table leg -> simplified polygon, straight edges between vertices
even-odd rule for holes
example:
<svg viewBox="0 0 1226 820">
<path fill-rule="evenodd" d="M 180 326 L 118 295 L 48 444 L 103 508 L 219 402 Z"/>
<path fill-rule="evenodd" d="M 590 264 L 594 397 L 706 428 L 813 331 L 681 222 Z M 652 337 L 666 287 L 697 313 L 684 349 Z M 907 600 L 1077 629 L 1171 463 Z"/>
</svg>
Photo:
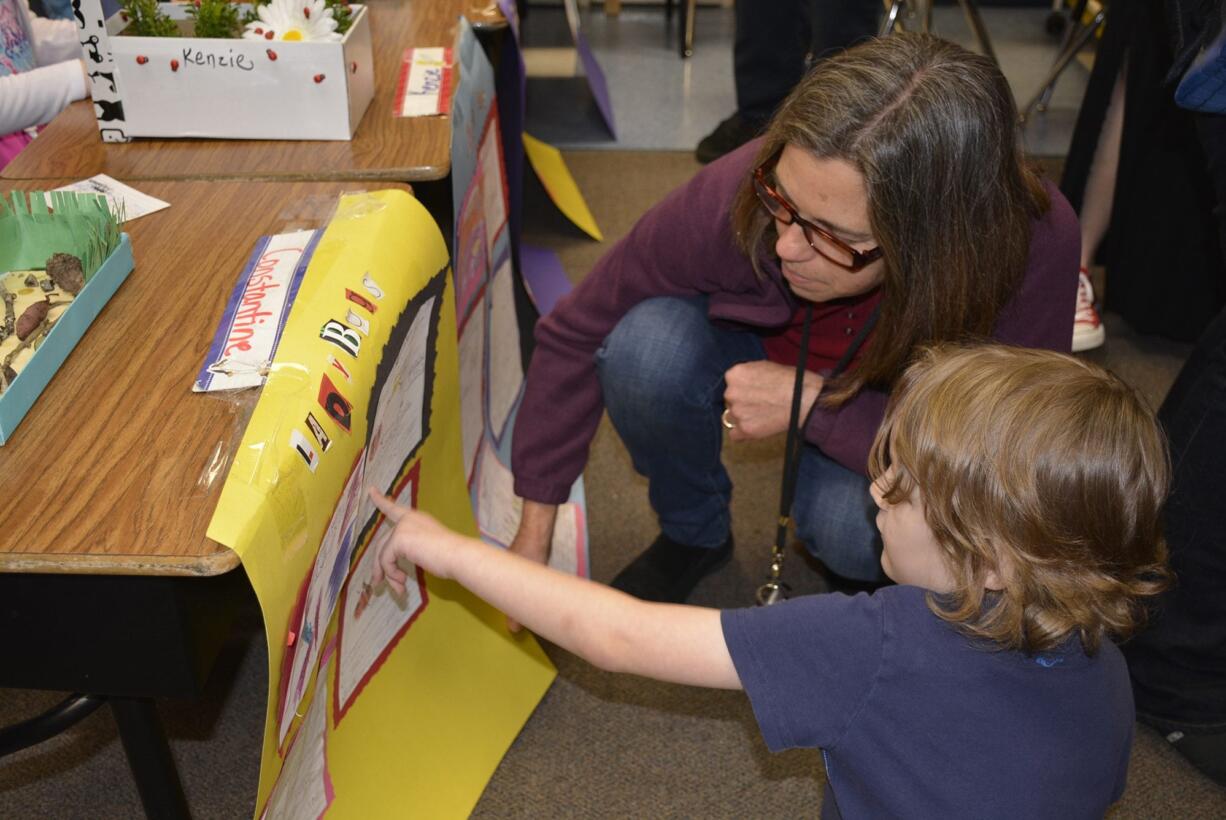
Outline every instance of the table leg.
<svg viewBox="0 0 1226 820">
<path fill-rule="evenodd" d="M 36 717 L 8 727 L 0 728 L 0 757 L 17 752 L 45 741 L 67 730 L 94 712 L 106 700 L 100 696 L 85 694 L 73 694 L 51 709 Z"/>
<path fill-rule="evenodd" d="M 121 738 L 146 816 L 152 820 L 167 818 L 188 820 L 190 815 L 171 752 L 153 700 L 149 698 L 109 697 L 109 702 L 118 726 Z"/>
</svg>

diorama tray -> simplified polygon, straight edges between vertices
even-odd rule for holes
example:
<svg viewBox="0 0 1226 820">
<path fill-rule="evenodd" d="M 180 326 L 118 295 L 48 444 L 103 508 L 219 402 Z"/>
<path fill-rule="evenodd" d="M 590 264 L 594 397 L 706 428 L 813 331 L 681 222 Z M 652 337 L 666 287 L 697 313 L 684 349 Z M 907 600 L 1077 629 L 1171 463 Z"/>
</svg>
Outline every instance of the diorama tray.
<svg viewBox="0 0 1226 820">
<path fill-rule="evenodd" d="M 7 389 L 0 396 L 0 445 L 6 443 L 39 396 L 102 309 L 135 266 L 129 236 L 123 233 L 120 243 L 60 316 L 32 357 Z"/>
</svg>

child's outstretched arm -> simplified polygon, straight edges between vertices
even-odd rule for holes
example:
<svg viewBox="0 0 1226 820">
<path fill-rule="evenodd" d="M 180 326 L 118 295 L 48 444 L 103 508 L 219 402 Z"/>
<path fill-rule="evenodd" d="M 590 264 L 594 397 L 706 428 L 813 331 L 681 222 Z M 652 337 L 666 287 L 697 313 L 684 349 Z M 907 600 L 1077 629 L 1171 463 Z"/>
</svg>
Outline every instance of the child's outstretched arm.
<svg viewBox="0 0 1226 820">
<path fill-rule="evenodd" d="M 441 578 L 452 578 L 526 627 L 604 670 L 633 673 L 665 681 L 717 688 L 742 688 L 724 639 L 718 610 L 686 606 L 643 602 L 611 588 L 553 570 L 541 564 L 450 531 L 427 514 L 399 505 L 371 488 L 371 498 L 395 528 L 378 555 L 372 583 L 386 579 L 390 586 L 403 593 L 407 573 L 396 563 L 400 557 Z"/>
</svg>

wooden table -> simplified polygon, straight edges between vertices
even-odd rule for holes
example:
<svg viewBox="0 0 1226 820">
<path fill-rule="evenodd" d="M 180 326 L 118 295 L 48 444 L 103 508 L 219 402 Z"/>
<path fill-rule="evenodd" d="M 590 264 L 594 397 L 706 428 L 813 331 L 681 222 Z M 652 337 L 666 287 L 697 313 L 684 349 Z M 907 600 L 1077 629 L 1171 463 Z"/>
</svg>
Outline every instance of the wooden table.
<svg viewBox="0 0 1226 820">
<path fill-rule="evenodd" d="M 171 203 L 170 208 L 126 224 L 137 264 L 0 451 L 0 635 L 5 636 L 0 687 L 66 690 L 105 696 L 114 713 L 147 812 L 151 817 L 186 816 L 186 805 L 152 698 L 198 696 L 236 613 L 253 595 L 235 554 L 204 535 L 246 420 L 235 400 L 190 392 L 229 294 L 259 235 L 323 223 L 337 194 L 356 189 L 354 183 L 148 181 L 139 189 Z M 0 185 L 0 191 L 52 187 L 70 180 Z"/>
<path fill-rule="evenodd" d="M 371 15 L 373 57 L 375 62 L 375 95 L 351 141 L 313 141 L 138 139 L 128 143 L 102 143 L 90 100 L 75 103 L 55 118 L 35 141 L 0 173 L 0 178 L 12 180 L 64 177 L 76 180 L 102 173 L 123 180 L 246 178 L 250 179 L 419 181 L 442 179 L 450 170 L 450 117 L 393 117 L 393 98 L 403 53 L 407 47 L 449 46 L 454 43 L 461 13 L 484 30 L 506 25 L 498 12 L 490 13 L 488 0 L 367 0 Z"/>
</svg>

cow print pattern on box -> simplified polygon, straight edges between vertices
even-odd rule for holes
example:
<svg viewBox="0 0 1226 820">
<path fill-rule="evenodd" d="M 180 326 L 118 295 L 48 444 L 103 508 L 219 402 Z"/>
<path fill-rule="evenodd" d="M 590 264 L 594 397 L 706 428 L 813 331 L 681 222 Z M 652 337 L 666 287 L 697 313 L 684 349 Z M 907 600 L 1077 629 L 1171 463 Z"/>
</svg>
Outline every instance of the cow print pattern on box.
<svg viewBox="0 0 1226 820">
<path fill-rule="evenodd" d="M 126 135 L 122 99 L 114 69 L 114 61 L 106 28 L 101 0 L 71 0 L 74 14 L 79 30 L 79 40 L 82 50 L 82 57 L 89 67 L 90 89 L 101 137 L 104 142 L 127 142 L 130 138 Z"/>
</svg>

